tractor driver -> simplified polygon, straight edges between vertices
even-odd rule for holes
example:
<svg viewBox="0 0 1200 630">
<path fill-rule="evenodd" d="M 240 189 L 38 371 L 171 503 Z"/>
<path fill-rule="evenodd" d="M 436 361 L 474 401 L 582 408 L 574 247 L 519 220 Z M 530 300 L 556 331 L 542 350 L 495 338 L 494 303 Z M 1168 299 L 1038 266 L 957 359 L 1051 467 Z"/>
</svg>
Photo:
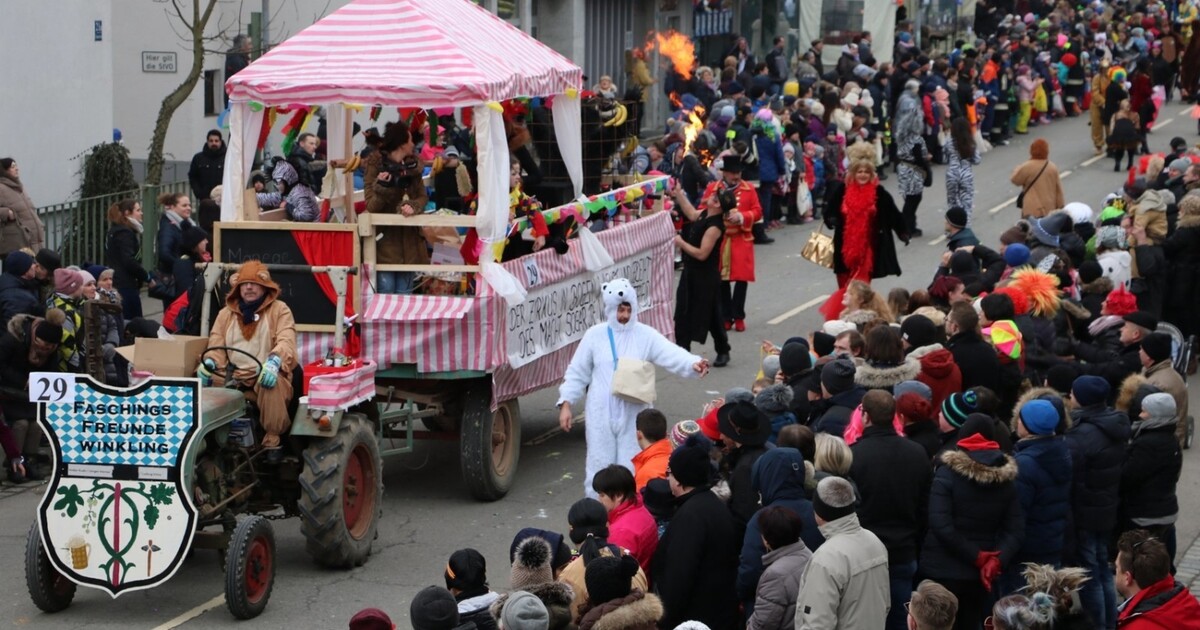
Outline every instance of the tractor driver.
<svg viewBox="0 0 1200 630">
<path fill-rule="evenodd" d="M 223 386 L 227 363 L 235 367 L 234 377 L 240 389 L 252 392 L 260 413 L 260 422 L 265 432 L 262 444 L 263 449 L 280 449 L 280 435 L 288 432 L 291 422 L 287 409 L 293 395 L 291 374 L 296 365 L 296 333 L 292 310 L 278 298 L 280 288 L 272 279 L 266 265 L 255 259 L 244 263 L 230 279 L 232 287 L 226 299 L 226 306 L 219 311 L 208 339 L 208 347 L 224 346 L 240 349 L 257 358 L 262 364 L 261 372 L 255 375 L 256 365 L 246 356 L 233 351 L 214 352 L 207 355 L 196 371 L 204 386 Z"/>
</svg>

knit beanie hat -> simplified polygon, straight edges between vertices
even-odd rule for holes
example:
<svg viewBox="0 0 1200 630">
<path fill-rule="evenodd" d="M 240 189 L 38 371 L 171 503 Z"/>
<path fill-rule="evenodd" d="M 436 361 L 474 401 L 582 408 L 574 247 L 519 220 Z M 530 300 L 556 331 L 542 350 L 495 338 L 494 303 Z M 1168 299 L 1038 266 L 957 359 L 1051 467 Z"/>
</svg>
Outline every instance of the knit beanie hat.
<svg viewBox="0 0 1200 630">
<path fill-rule="evenodd" d="M 1035 435 L 1052 435 L 1059 423 L 1060 419 L 1057 411 L 1050 402 L 1043 400 L 1031 400 L 1021 407 L 1019 414 L 1020 420 L 1029 432 Z"/>
<path fill-rule="evenodd" d="M 551 547 L 546 541 L 539 537 L 534 536 L 527 538 L 519 543 L 510 569 L 510 589 L 521 590 L 537 585 L 554 581 L 551 563 Z"/>
<path fill-rule="evenodd" d="M 465 548 L 454 552 L 450 557 L 444 571 L 444 577 L 447 589 L 455 588 L 465 591 L 471 591 L 486 587 L 486 560 L 479 551 L 469 548 Z"/>
<path fill-rule="evenodd" d="M 1055 391 L 1065 395 L 1070 393 L 1074 382 L 1079 376 L 1077 368 L 1073 365 L 1068 363 L 1062 363 L 1052 366 L 1047 372 L 1046 381 L 1046 385 Z"/>
<path fill-rule="evenodd" d="M 854 379 L 856 371 L 854 363 L 848 359 L 837 359 L 826 364 L 821 371 L 821 383 L 831 396 L 851 390 L 854 386 Z"/>
<path fill-rule="evenodd" d="M 54 280 L 55 292 L 67 296 L 76 296 L 83 286 L 83 279 L 79 271 L 68 268 L 58 268 L 53 272 Z"/>
<path fill-rule="evenodd" d="M 937 338 L 937 328 L 931 320 L 921 315 L 914 314 L 904 319 L 900 328 L 902 339 L 908 343 L 911 348 L 917 348 L 934 344 Z"/>
<path fill-rule="evenodd" d="M 969 390 L 964 392 L 955 392 L 946 397 L 941 406 L 942 414 L 950 425 L 956 428 L 962 427 L 968 416 L 976 410 L 978 405 L 978 399 L 976 393 Z"/>
<path fill-rule="evenodd" d="M 3 264 L 4 272 L 18 277 L 27 273 L 34 263 L 34 258 L 28 254 L 20 250 L 16 250 L 9 253 L 5 259 Z"/>
<path fill-rule="evenodd" d="M 1111 389 L 1109 383 L 1102 377 L 1090 375 L 1085 375 L 1077 378 L 1072 387 L 1072 395 L 1081 406 L 1086 407 L 1098 404 L 1103 404 L 1107 399 Z"/>
<path fill-rule="evenodd" d="M 548 630 L 550 621 L 548 611 L 543 602 L 536 596 L 526 591 L 519 590 L 509 594 L 508 598 L 503 607 L 499 618 L 500 626 L 508 630 Z"/>
<path fill-rule="evenodd" d="M 836 340 L 834 336 L 828 334 L 822 331 L 817 331 L 813 333 L 813 352 L 819 357 L 824 357 L 833 353 Z"/>
<path fill-rule="evenodd" d="M 585 583 L 587 588 L 589 603 L 594 607 L 608 602 L 626 597 L 630 594 L 632 583 L 632 578 L 637 574 L 639 567 L 636 559 L 629 555 L 621 555 L 620 557 L 602 556 L 594 559 L 587 564 L 585 571 Z"/>
<path fill-rule="evenodd" d="M 1006 246 L 1003 257 L 1007 266 L 1015 268 L 1027 264 L 1031 256 L 1031 252 L 1027 246 L 1021 243 L 1015 243 Z"/>
<path fill-rule="evenodd" d="M 763 377 L 773 382 L 780 369 L 780 356 L 777 354 L 767 354 L 762 361 L 762 369 Z"/>
<path fill-rule="evenodd" d="M 113 272 L 110 268 L 97 264 L 89 264 L 85 263 L 81 267 L 94 277 L 98 282 L 106 272 Z M 372 610 L 371 608 L 366 610 Z"/>
<path fill-rule="evenodd" d="M 910 380 L 900 382 L 893 387 L 893 393 L 896 400 L 906 394 L 914 394 L 921 397 L 928 402 L 932 402 L 933 393 L 929 385 L 917 380 Z"/>
<path fill-rule="evenodd" d="M 968 217 L 965 209 L 958 206 L 952 206 L 945 212 L 945 221 L 952 227 L 960 229 L 967 227 Z"/>
<path fill-rule="evenodd" d="M 669 434 L 669 438 L 674 448 L 677 448 L 683 444 L 689 436 L 693 435 L 702 431 L 700 426 L 695 420 L 685 420 L 677 423 L 673 426 Z"/>
<path fill-rule="evenodd" d="M 413 630 L 452 630 L 459 625 L 459 616 L 457 603 L 453 596 L 447 589 L 436 586 L 428 586 L 419 592 L 413 599 L 410 605 L 410 619 Z"/>
<path fill-rule="evenodd" d="M 83 287 L 89 284 L 93 284 L 96 282 L 96 278 L 92 274 L 85 270 L 80 269 L 78 272 L 80 275 Z"/>
<path fill-rule="evenodd" d="M 187 255 L 191 255 L 197 246 L 202 242 L 210 238 L 208 233 L 200 227 L 191 227 L 183 231 L 181 242 L 180 253 Z"/>
<path fill-rule="evenodd" d="M 45 319 L 36 321 L 34 325 L 35 332 L 34 333 L 36 337 L 44 342 L 52 344 L 58 344 L 62 341 L 63 331 L 62 325 L 65 321 L 65 313 L 60 309 L 52 308 L 47 310 Z"/>
<path fill-rule="evenodd" d="M 836 338 L 838 336 L 843 332 L 854 331 L 858 330 L 856 325 L 850 322 L 842 320 L 831 320 L 826 322 L 822 326 L 822 331 Z"/>
<path fill-rule="evenodd" d="M 849 481 L 837 476 L 830 476 L 822 479 L 818 484 L 813 496 L 813 508 L 816 515 L 826 522 L 831 522 L 854 513 L 855 493 Z"/>
<path fill-rule="evenodd" d="M 681 486 L 692 488 L 708 486 L 713 472 L 707 449 L 701 446 L 695 435 L 693 436 L 671 454 L 668 463 L 672 475 Z"/>
<path fill-rule="evenodd" d="M 349 621 L 349 630 L 394 630 L 394 624 L 388 615 L 378 608 L 366 608 L 355 614 Z"/>
<path fill-rule="evenodd" d="M 1193 162 L 1186 158 L 1178 158 L 1169 163 L 1168 169 L 1179 171 L 1180 173 L 1186 172 Z"/>
<path fill-rule="evenodd" d="M 1078 268 L 1079 279 L 1084 285 L 1095 281 L 1103 275 L 1103 269 L 1097 261 L 1093 260 L 1086 260 Z"/>
<path fill-rule="evenodd" d="M 973 413 L 968 416 L 959 429 L 957 435 L 957 440 L 962 440 L 970 437 L 974 435 L 979 435 L 985 439 L 993 442 L 995 438 L 995 420 L 991 416 L 981 413 Z"/>
<path fill-rule="evenodd" d="M 1152 361 L 1157 363 L 1171 358 L 1172 342 L 1171 338 L 1168 334 L 1159 332 L 1154 332 L 1142 339 L 1141 348 Z"/>
<path fill-rule="evenodd" d="M 802 373 L 812 368 L 811 359 L 807 345 L 801 343 L 793 342 L 785 344 L 779 355 L 779 368 L 786 376 L 794 376 Z"/>
<path fill-rule="evenodd" d="M 517 550 L 521 542 L 531 537 L 536 537 L 546 542 L 552 550 L 551 565 L 552 569 L 564 567 L 574 558 L 571 548 L 565 541 L 564 536 L 558 532 L 528 527 L 520 530 L 516 535 L 510 545 L 510 561 L 515 563 Z"/>
<path fill-rule="evenodd" d="M 1169 393 L 1160 392 L 1148 395 L 1142 401 L 1141 405 L 1142 411 L 1146 412 L 1150 419 L 1171 419 L 1175 418 L 1177 411 L 1175 400 Z"/>
</svg>

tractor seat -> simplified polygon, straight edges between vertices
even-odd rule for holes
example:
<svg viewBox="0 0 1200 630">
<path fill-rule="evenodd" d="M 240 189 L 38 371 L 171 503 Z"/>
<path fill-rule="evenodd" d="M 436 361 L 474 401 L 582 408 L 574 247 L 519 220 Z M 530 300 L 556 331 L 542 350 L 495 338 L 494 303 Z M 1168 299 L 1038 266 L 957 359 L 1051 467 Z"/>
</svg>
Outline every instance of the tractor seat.
<svg viewBox="0 0 1200 630">
<path fill-rule="evenodd" d="M 245 407 L 246 399 L 242 391 L 235 389 L 212 387 L 204 387 L 201 394 L 201 416 L 204 424 L 210 424 L 228 418 L 239 417 L 243 412 Z"/>
</svg>

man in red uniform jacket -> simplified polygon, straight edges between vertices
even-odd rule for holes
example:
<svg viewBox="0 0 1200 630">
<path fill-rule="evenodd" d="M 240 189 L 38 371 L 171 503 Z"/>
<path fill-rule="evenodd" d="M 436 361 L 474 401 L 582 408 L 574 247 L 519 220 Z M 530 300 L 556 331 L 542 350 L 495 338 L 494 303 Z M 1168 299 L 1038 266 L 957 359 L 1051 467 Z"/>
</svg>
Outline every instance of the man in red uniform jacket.
<svg viewBox="0 0 1200 630">
<path fill-rule="evenodd" d="M 736 154 L 729 154 L 722 157 L 722 179 L 709 184 L 702 195 L 702 204 L 712 195 L 721 190 L 733 190 L 737 198 L 737 207 L 726 214 L 725 221 L 726 231 L 720 250 L 720 265 L 723 283 L 721 299 L 721 312 L 727 330 L 734 328 L 739 332 L 745 330 L 745 302 L 748 283 L 755 281 L 754 242 L 752 227 L 762 216 L 762 210 L 755 187 L 742 179 L 742 158 Z"/>
</svg>

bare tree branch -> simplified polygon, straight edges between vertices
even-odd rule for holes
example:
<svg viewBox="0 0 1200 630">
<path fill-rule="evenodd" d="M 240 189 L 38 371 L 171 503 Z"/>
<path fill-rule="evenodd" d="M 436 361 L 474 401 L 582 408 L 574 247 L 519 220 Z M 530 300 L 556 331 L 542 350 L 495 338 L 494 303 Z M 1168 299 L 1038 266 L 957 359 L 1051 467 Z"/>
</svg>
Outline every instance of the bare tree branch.
<svg viewBox="0 0 1200 630">
<path fill-rule="evenodd" d="M 192 24 L 187 21 L 184 17 L 181 9 L 178 3 L 178 0 L 171 0 L 171 5 L 179 19 L 181 24 L 182 24 L 189 30 L 193 30 Z"/>
</svg>

